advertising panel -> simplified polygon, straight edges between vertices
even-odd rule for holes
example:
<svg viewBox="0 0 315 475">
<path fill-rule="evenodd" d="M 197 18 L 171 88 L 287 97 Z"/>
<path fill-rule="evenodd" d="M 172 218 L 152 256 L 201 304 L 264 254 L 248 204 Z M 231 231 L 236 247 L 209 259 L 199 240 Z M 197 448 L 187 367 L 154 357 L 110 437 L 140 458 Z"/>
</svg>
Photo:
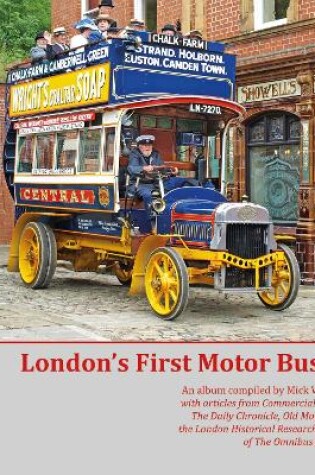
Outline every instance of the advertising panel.
<svg viewBox="0 0 315 475">
<path fill-rule="evenodd" d="M 96 66 L 59 75 L 45 78 L 12 86 L 10 92 L 10 97 L 9 114 L 11 118 L 23 116 L 31 114 L 38 114 L 91 105 L 108 102 L 109 97 L 110 67 L 109 63 Z"/>
</svg>

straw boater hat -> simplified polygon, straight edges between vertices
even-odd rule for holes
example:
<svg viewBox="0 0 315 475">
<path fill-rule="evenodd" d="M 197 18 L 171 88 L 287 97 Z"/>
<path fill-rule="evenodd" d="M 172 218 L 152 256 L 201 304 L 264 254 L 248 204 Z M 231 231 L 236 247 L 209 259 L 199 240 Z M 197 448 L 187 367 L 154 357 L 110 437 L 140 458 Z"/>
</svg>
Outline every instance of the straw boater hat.
<svg viewBox="0 0 315 475">
<path fill-rule="evenodd" d="M 202 34 L 200 30 L 192 30 L 186 35 L 185 36 L 189 38 L 194 38 L 202 40 L 203 38 L 202 39 Z"/>
<path fill-rule="evenodd" d="M 110 15 L 106 14 L 100 14 L 95 20 L 96 25 L 101 21 L 103 20 L 108 22 L 110 25 L 114 23 L 115 20 L 113 18 L 112 19 Z"/>
<path fill-rule="evenodd" d="M 57 36 L 61 34 L 65 34 L 67 33 L 65 28 L 63 27 L 58 27 L 54 29 L 52 33 L 53 33 L 54 36 Z"/>
<path fill-rule="evenodd" d="M 128 28 L 132 29 L 132 27 L 144 27 L 145 25 L 144 21 L 137 19 L 134 18 L 129 21 Z"/>
</svg>

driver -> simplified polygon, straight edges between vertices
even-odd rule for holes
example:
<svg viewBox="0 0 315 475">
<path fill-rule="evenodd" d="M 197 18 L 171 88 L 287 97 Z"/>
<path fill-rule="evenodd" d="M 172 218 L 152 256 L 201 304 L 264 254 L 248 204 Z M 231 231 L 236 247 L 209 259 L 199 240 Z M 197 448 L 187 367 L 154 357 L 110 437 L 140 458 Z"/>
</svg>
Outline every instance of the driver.
<svg viewBox="0 0 315 475">
<path fill-rule="evenodd" d="M 141 135 L 136 138 L 137 148 L 130 153 L 129 158 L 128 172 L 131 177 L 131 188 L 135 189 L 136 178 L 146 173 L 154 172 L 155 167 L 159 167 L 165 165 L 158 151 L 153 149 L 153 144 L 156 138 L 152 135 Z M 153 180 L 150 177 L 142 179 L 136 190 L 136 195 L 143 200 L 146 208 L 149 212 L 152 199 L 151 193 L 154 188 Z M 165 193 L 173 189 L 187 185 L 199 185 L 196 180 L 189 179 L 182 177 L 176 177 L 174 176 L 164 181 L 164 185 Z M 175 168 L 172 171 L 172 175 L 177 175 L 179 169 Z"/>
<path fill-rule="evenodd" d="M 129 158 L 128 172 L 131 177 L 130 183 L 133 188 L 137 177 L 144 173 L 153 171 L 155 166 L 163 166 L 163 161 L 157 150 L 153 150 L 153 144 L 156 138 L 152 135 L 141 135 L 136 138 L 137 148 L 130 153 Z M 151 193 L 154 188 L 152 181 L 148 179 L 146 184 L 143 181 L 139 184 L 136 191 L 136 195 L 144 201 L 146 209 L 150 209 L 151 200 Z"/>
</svg>

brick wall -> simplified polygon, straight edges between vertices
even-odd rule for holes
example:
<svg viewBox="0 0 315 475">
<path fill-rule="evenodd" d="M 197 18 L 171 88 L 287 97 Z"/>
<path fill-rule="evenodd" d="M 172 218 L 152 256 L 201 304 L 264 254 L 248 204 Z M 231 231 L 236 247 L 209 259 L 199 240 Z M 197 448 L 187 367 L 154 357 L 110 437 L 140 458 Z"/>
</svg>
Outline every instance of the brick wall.
<svg viewBox="0 0 315 475">
<path fill-rule="evenodd" d="M 158 3 L 157 27 L 159 32 L 164 25 L 170 23 L 175 24 L 178 19 L 180 20 L 182 16 L 182 0 L 159 0 Z"/>
<path fill-rule="evenodd" d="M 1 152 L 0 167 L 0 244 L 4 244 L 10 242 L 13 225 L 14 209 L 13 205 L 13 201 L 7 189 L 4 176 L 3 169 L 2 154 L 5 135 L 4 118 L 5 120 L 4 96 L 5 88 L 3 84 L 0 84 L 0 148 Z"/>
<path fill-rule="evenodd" d="M 71 34 L 75 33 L 73 26 L 81 17 L 81 0 L 75 0 L 71 2 L 71 8 L 69 8 L 69 4 L 63 0 L 52 0 L 52 28 L 59 26 L 63 26 L 69 29 Z M 158 0 L 158 16 L 157 21 L 159 30 L 165 23 L 175 23 L 182 15 L 182 0 Z M 135 17 L 134 10 L 134 0 L 115 1 L 115 7 L 112 11 L 112 15 L 116 20 L 119 26 L 125 27 L 131 18 Z M 192 27 L 194 26 L 193 15 L 196 0 L 192 0 Z"/>
<path fill-rule="evenodd" d="M 258 31 L 248 31 L 242 34 L 241 27 L 242 16 L 241 7 L 244 0 L 211 0 L 206 2 L 207 6 L 206 10 L 207 26 L 207 38 L 215 40 L 226 40 L 229 46 L 228 51 L 237 55 L 240 63 L 246 61 L 251 63 L 260 61 L 264 58 L 276 59 L 278 57 L 290 57 L 298 54 L 302 54 L 304 49 L 309 52 L 315 50 L 315 0 L 295 0 L 297 6 L 294 20 L 286 25 Z"/>
<path fill-rule="evenodd" d="M 240 0 L 208 0 L 206 3 L 206 20 L 207 30 L 206 37 L 212 40 L 216 40 L 229 37 L 240 34 Z"/>
<path fill-rule="evenodd" d="M 81 19 L 81 0 L 73 0 L 71 3 L 71 8 L 69 8 L 69 4 L 63 0 L 51 0 L 52 8 L 52 28 L 59 26 L 63 26 L 67 28 L 71 34 L 75 34 L 75 30 L 73 27 L 74 24 Z M 130 19 L 133 18 L 133 0 L 127 0 L 123 1 L 116 1 L 115 7 L 112 12 L 112 14 L 119 26 L 126 26 Z"/>
</svg>

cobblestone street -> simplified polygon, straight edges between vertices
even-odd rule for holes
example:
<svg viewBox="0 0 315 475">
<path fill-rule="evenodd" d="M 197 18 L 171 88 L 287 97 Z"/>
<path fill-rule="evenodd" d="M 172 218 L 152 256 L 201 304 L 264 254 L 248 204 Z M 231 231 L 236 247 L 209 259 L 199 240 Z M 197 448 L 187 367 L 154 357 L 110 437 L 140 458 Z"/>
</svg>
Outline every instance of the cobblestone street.
<svg viewBox="0 0 315 475">
<path fill-rule="evenodd" d="M 272 312 L 264 307 L 255 294 L 225 294 L 206 288 L 191 287 L 188 307 L 178 319 L 170 322 L 163 321 L 153 315 L 145 298 L 136 298 L 128 296 L 128 289 L 120 285 L 115 277 L 111 275 L 76 273 L 64 266 L 59 266 L 49 289 L 34 291 L 25 287 L 20 280 L 19 274 L 8 273 L 6 269 L 7 248 L 0 246 L 0 340 L 59 340 L 124 341 L 129 340 L 178 341 L 315 341 L 315 318 L 314 313 L 315 287 L 301 286 L 298 298 L 290 308 L 282 312 Z"/>
</svg>

